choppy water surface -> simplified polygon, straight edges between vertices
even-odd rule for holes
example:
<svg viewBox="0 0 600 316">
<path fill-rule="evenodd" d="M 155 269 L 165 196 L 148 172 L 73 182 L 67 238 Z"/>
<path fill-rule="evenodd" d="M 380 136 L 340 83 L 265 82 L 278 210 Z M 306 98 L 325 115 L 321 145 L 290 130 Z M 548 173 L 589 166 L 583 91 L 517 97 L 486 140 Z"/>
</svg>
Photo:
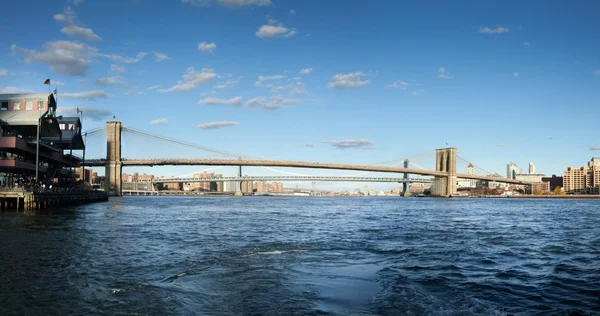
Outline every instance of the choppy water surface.
<svg viewBox="0 0 600 316">
<path fill-rule="evenodd" d="M 103 203 L 56 210 L 50 215 L 25 216 L 13 213 L 0 214 L 0 314 L 70 314 L 146 315 L 241 314 L 267 315 L 310 314 L 458 315 L 478 314 L 600 314 L 600 200 L 562 200 L 379 198 L 221 197 L 210 198 L 162 197 L 126 197 Z"/>
</svg>

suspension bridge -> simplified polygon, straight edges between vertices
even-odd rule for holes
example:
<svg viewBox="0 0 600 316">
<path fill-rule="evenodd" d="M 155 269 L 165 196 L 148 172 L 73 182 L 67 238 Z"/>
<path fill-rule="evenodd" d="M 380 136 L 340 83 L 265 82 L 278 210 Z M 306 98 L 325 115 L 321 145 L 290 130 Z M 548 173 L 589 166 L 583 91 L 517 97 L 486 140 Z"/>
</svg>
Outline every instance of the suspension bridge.
<svg viewBox="0 0 600 316">
<path fill-rule="evenodd" d="M 382 163 L 372 165 L 314 162 L 287 160 L 274 160 L 255 158 L 163 136 L 125 126 L 120 121 L 108 121 L 106 125 L 84 133 L 84 137 L 87 145 L 87 138 L 106 132 L 106 157 L 95 159 L 85 159 L 85 152 L 83 166 L 88 167 L 105 167 L 105 188 L 111 196 L 122 196 L 122 167 L 134 166 L 234 166 L 238 168 L 238 175 L 227 180 L 207 179 L 175 178 L 157 179 L 156 183 L 179 182 L 235 181 L 239 182 L 251 179 L 242 175 L 242 167 L 276 167 L 362 171 L 366 173 L 374 172 L 403 174 L 401 178 L 344 176 L 340 177 L 328 176 L 323 177 L 302 175 L 278 177 L 276 181 L 338 181 L 397 182 L 404 183 L 405 192 L 408 184 L 414 182 L 433 183 L 431 191 L 433 195 L 450 197 L 457 192 L 457 179 L 477 180 L 522 185 L 530 185 L 530 183 L 498 176 L 490 176 L 491 173 L 481 168 L 487 175 L 457 173 L 457 160 L 462 163 L 471 163 L 467 160 L 457 155 L 456 148 L 443 148 L 435 150 L 435 168 L 431 170 L 422 167 L 406 159 L 392 161 L 393 165 L 387 166 Z M 122 135 L 123 131 L 136 135 L 159 141 L 180 145 L 229 158 L 128 158 L 122 157 Z M 272 180 L 276 178 L 265 176 L 261 176 L 251 178 L 258 180 Z M 410 178 L 409 175 L 415 175 L 432 177 L 428 179 Z"/>
</svg>

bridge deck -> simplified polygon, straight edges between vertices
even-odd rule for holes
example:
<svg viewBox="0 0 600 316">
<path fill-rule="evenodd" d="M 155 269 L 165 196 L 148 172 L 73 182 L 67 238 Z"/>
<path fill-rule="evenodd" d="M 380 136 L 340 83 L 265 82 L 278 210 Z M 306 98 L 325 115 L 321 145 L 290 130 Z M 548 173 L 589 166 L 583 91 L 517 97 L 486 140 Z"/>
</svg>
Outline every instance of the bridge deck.
<svg viewBox="0 0 600 316">
<path fill-rule="evenodd" d="M 235 159 L 213 159 L 193 158 L 189 159 L 167 158 L 162 159 L 122 159 L 122 166 L 152 166 L 175 165 L 192 165 L 215 166 L 250 166 L 283 167 L 319 169 L 347 170 L 391 173 L 403 173 L 430 176 L 446 177 L 449 173 L 440 171 L 409 168 L 388 167 L 384 166 L 364 165 L 313 162 L 291 161 L 287 160 Z M 532 183 L 504 178 L 465 174 L 457 174 L 457 178 L 499 182 L 512 184 L 527 185 Z M 103 159 L 97 160 L 86 160 L 85 165 L 90 167 L 105 166 L 107 160 Z"/>
</svg>

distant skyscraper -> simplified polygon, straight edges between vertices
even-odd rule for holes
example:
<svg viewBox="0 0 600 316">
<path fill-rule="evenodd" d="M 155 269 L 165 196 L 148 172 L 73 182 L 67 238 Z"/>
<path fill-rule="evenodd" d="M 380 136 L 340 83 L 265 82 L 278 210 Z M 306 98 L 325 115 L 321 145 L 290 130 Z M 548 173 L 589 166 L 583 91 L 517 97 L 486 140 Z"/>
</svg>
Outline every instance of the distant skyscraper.
<svg viewBox="0 0 600 316">
<path fill-rule="evenodd" d="M 507 165 L 507 172 L 506 177 L 510 179 L 515 179 L 515 178 L 517 174 L 521 174 L 521 168 L 513 162 L 511 160 L 510 164 Z"/>
<path fill-rule="evenodd" d="M 469 164 L 466 171 L 468 175 L 474 175 L 474 167 L 471 162 Z M 476 187 L 476 184 L 477 180 L 469 180 L 470 187 L 472 188 Z"/>
<path fill-rule="evenodd" d="M 529 165 L 529 174 L 535 174 L 535 166 L 533 162 L 530 162 Z"/>
</svg>

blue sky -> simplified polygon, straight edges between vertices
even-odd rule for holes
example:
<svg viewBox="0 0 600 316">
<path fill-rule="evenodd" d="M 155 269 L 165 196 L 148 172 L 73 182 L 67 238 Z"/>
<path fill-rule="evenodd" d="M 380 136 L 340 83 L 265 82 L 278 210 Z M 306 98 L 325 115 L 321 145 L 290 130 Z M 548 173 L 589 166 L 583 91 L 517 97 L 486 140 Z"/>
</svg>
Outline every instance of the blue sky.
<svg viewBox="0 0 600 316">
<path fill-rule="evenodd" d="M 41 81 L 48 76 L 58 85 L 59 105 L 65 114 L 77 106 L 84 109 L 85 129 L 95 128 L 114 115 L 127 126 L 252 157 L 357 163 L 372 163 L 409 157 L 450 145 L 458 148 L 460 154 L 487 170 L 503 173 L 511 159 L 524 168 L 533 160 L 539 172 L 561 174 L 568 165 L 580 166 L 599 154 L 600 46 L 599 3 L 588 1 L 560 2 L 522 1 L 425 1 L 419 4 L 397 1 L 321 1 L 241 0 L 102 1 L 80 0 L 34 1 L 28 0 L 4 4 L 7 14 L 0 21 L 0 91 L 46 91 Z M 129 156 L 209 156 L 204 153 L 150 142 L 131 136 L 123 151 Z M 148 169 L 155 174 L 185 174 L 191 168 L 165 168 Z M 88 155 L 99 156 L 105 145 L 90 146 Z"/>
</svg>

